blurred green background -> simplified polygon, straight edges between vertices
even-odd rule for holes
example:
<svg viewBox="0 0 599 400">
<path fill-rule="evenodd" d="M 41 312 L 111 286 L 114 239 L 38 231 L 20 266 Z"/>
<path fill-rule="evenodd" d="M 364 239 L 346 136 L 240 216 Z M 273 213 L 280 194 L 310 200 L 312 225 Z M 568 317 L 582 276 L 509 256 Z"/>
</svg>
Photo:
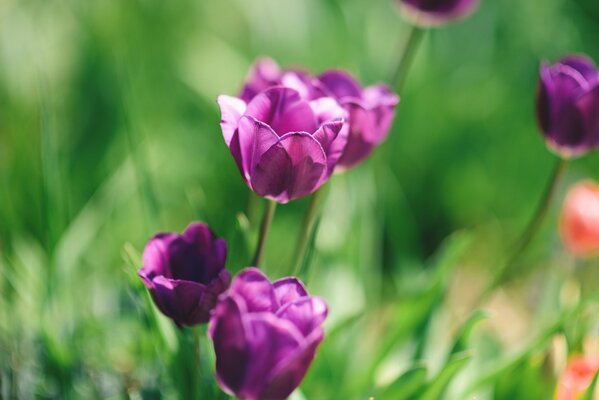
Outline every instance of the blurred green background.
<svg viewBox="0 0 599 400">
<path fill-rule="evenodd" d="M 174 391 L 148 318 L 149 306 L 135 272 L 135 256 L 156 231 L 181 231 L 192 220 L 204 220 L 230 242 L 229 268 L 235 272 L 249 264 L 262 204 L 249 194 L 221 137 L 216 95 L 237 93 L 253 59 L 266 54 L 285 66 L 301 66 L 315 72 L 334 67 L 348 69 L 367 85 L 388 79 L 409 28 L 392 0 L 1 0 L 0 5 L 0 389 L 4 398 L 158 398 Z M 468 316 L 468 298 L 497 266 L 535 208 L 554 162 L 539 133 L 533 115 L 539 60 L 554 60 L 569 52 L 584 52 L 599 61 L 599 4 L 594 0 L 483 0 L 479 10 L 466 21 L 428 32 L 413 63 L 390 137 L 368 162 L 331 180 L 308 280 L 312 291 L 326 298 L 330 305 L 329 338 L 302 390 L 306 398 L 367 398 L 387 375 L 393 377 L 407 362 L 381 361 L 398 351 L 442 366 L 433 332 L 450 332 Z M 542 233 L 518 264 L 518 275 L 498 301 L 497 311 L 478 336 L 476 357 L 494 362 L 530 340 L 543 322 L 560 315 L 567 280 L 575 290 L 593 291 L 595 261 L 579 266 L 564 253 L 555 231 L 555 216 L 567 185 L 563 186 Z M 477 398 L 546 398 L 552 378 L 544 362 L 552 347 L 546 339 L 540 355 L 523 357 L 516 383 L 496 374 Z M 288 273 L 299 226 L 307 200 L 279 207 L 267 246 L 265 270 L 273 278 Z M 457 266 L 443 276 L 430 260 L 445 238 L 459 229 L 470 238 Z M 591 154 L 570 164 L 565 184 L 587 177 L 599 179 L 599 154 Z M 432 276 L 438 276 L 440 288 L 428 305 L 420 305 Z M 350 332 L 353 314 L 374 319 Z M 368 363 L 378 342 L 386 343 L 379 360 Z M 466 372 L 451 397 L 458 398 L 468 376 Z M 387 341 L 395 326 L 402 331 Z"/>
</svg>

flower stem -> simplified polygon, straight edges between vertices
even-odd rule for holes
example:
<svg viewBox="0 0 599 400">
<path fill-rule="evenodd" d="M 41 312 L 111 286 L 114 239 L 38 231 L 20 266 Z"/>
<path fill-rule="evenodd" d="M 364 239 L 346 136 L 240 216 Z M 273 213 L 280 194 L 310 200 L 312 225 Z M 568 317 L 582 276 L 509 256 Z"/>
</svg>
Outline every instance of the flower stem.
<svg viewBox="0 0 599 400">
<path fill-rule="evenodd" d="M 272 200 L 266 200 L 264 213 L 261 224 L 260 229 L 259 237 L 253 261 L 252 266 L 259 267 L 262 262 L 263 254 L 267 236 L 275 213 L 277 203 Z"/>
<path fill-rule="evenodd" d="M 413 25 L 410 30 L 401 50 L 395 67 L 390 80 L 391 84 L 400 94 L 402 90 L 409 70 L 412 63 L 418 47 L 426 31 L 426 30 L 417 26 Z"/>
<path fill-rule="evenodd" d="M 509 278 L 516 262 L 532 241 L 540 229 L 548 213 L 551 204 L 556 194 L 559 185 L 565 173 L 567 165 L 567 160 L 560 157 L 556 161 L 550 178 L 547 184 L 543 195 L 532 218 L 525 229 L 514 247 L 513 251 L 503 266 L 497 270 L 493 278 L 477 300 L 476 305 L 480 305 L 492 292 L 493 290 Z"/>
<path fill-rule="evenodd" d="M 299 237 L 296 246 L 294 259 L 293 275 L 298 276 L 306 267 L 306 257 L 308 245 L 311 241 L 310 239 L 316 235 L 315 224 L 318 218 L 320 206 L 325 196 L 325 190 L 323 186 L 311 195 L 309 205 L 304 217 Z"/>
</svg>

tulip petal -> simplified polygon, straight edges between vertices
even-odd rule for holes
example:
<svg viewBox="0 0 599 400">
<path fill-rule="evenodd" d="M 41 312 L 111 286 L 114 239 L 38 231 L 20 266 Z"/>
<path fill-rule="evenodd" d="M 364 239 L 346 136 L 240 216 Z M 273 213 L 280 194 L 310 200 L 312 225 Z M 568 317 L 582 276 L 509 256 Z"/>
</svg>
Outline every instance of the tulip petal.
<svg viewBox="0 0 599 400">
<path fill-rule="evenodd" d="M 365 104 L 366 108 L 374 108 L 384 106 L 390 107 L 394 107 L 398 104 L 400 100 L 398 95 L 393 92 L 387 85 L 380 84 L 376 85 L 372 85 L 365 88 L 362 93 L 362 98 Z"/>
<path fill-rule="evenodd" d="M 229 296 L 220 301 L 215 309 L 209 325 L 209 335 L 213 342 L 216 358 L 216 375 L 220 386 L 230 393 L 238 393 L 243 387 L 247 374 L 247 369 L 250 359 L 250 352 L 248 344 L 246 340 L 246 330 L 238 304 L 233 297 Z"/>
<path fill-rule="evenodd" d="M 309 105 L 312 109 L 316 117 L 317 121 L 319 125 L 328 122 L 335 120 L 343 120 L 347 119 L 347 113 L 343 107 L 332 97 L 321 97 L 317 99 L 310 101 Z"/>
<path fill-rule="evenodd" d="M 362 96 L 362 90 L 360 86 L 351 75 L 344 71 L 338 70 L 329 70 L 320 75 L 318 78 L 325 88 L 336 98 L 340 100 L 348 98 L 360 99 Z"/>
<path fill-rule="evenodd" d="M 277 310 L 279 305 L 274 289 L 266 276 L 258 268 L 247 268 L 238 274 L 231 287 L 230 293 L 241 297 L 244 301 L 248 312 L 273 312 Z"/>
<path fill-rule="evenodd" d="M 327 165 L 327 172 L 323 178 L 326 179 L 331 175 L 343 153 L 347 144 L 349 129 L 349 127 L 341 121 L 339 120 L 323 124 L 313 135 L 314 139 L 318 141 L 322 147 L 326 155 Z"/>
<path fill-rule="evenodd" d="M 224 139 L 231 153 L 238 168 L 243 176 L 243 171 L 241 161 L 241 155 L 239 139 L 237 130 L 239 121 L 246 108 L 246 103 L 237 98 L 229 96 L 221 95 L 217 99 L 221 112 L 221 120 L 220 124 Z"/>
<path fill-rule="evenodd" d="M 447 0 L 441 1 L 419 0 L 401 0 L 401 7 L 405 17 L 415 24 L 421 26 L 437 26 L 451 21 L 465 18 L 475 10 L 480 0 Z"/>
<path fill-rule="evenodd" d="M 599 86 L 584 94 L 573 103 L 563 109 L 557 119 L 555 127 L 550 133 L 548 137 L 549 145 L 557 150 L 558 152 L 567 156 L 575 156 L 583 153 L 593 147 L 599 145 L 599 111 Z"/>
<path fill-rule="evenodd" d="M 168 250 L 171 243 L 178 239 L 178 234 L 168 233 L 159 233 L 150 240 L 144 249 L 142 257 L 143 267 L 140 269 L 139 274 L 142 279 L 147 279 L 151 281 L 155 276 L 164 276 L 168 278 L 172 278 L 170 260 L 168 256 Z"/>
<path fill-rule="evenodd" d="M 246 79 L 246 83 L 242 89 L 240 94 L 240 98 L 247 102 L 254 98 L 255 96 L 269 87 L 278 84 L 281 77 L 282 72 L 278 64 L 272 59 L 267 57 L 263 57 L 258 59 L 254 62 Z"/>
<path fill-rule="evenodd" d="M 225 95 L 221 95 L 217 97 L 217 102 L 220 108 L 221 114 L 221 120 L 220 122 L 223 135 L 226 143 L 229 148 L 237 127 L 239 120 L 246 110 L 246 103 L 242 100 L 235 97 Z"/>
<path fill-rule="evenodd" d="M 193 325 L 207 322 L 209 318 L 209 311 L 215 306 L 216 297 L 207 302 L 204 298 L 206 290 L 206 286 L 200 283 L 188 281 L 167 279 L 161 275 L 153 279 L 154 288 L 150 292 L 155 303 L 160 310 L 167 316 L 171 318 L 179 325 Z"/>
<path fill-rule="evenodd" d="M 245 315 L 247 331 L 246 339 L 250 350 L 251 363 L 247 372 L 244 389 L 240 394 L 249 398 L 272 399 L 272 397 L 265 396 L 263 393 L 265 386 L 268 382 L 267 377 L 271 375 L 274 368 L 297 351 L 304 339 L 294 325 L 287 321 L 279 319 L 271 314 L 262 313 Z"/>
<path fill-rule="evenodd" d="M 593 61 L 589 58 L 585 56 L 581 55 L 570 55 L 560 60 L 560 64 L 563 64 L 568 66 L 579 72 L 590 84 L 596 83 L 599 79 L 599 72 L 596 67 Z"/>
<path fill-rule="evenodd" d="M 277 315 L 281 318 L 291 321 L 300 331 L 305 337 L 311 334 L 313 330 L 319 328 L 326 318 L 328 311 L 326 303 L 321 299 L 317 297 L 304 297 L 292 302 L 286 304 L 278 310 Z"/>
<path fill-rule="evenodd" d="M 295 277 L 287 277 L 274 282 L 273 285 L 276 296 L 280 305 L 282 306 L 286 304 L 297 300 L 308 295 L 307 291 L 304 285 Z"/>
<path fill-rule="evenodd" d="M 246 115 L 239 120 L 238 134 L 240 147 L 241 163 L 241 169 L 248 184 L 251 180 L 251 175 L 256 165 L 264 153 L 279 141 L 278 136 L 269 126 Z"/>
<path fill-rule="evenodd" d="M 324 336 L 322 329 L 317 329 L 302 344 L 299 348 L 288 357 L 281 361 L 281 363 L 274 368 L 266 387 L 262 395 L 261 399 L 282 399 L 287 398 L 302 381 L 315 355 L 317 347 L 321 342 Z"/>
<path fill-rule="evenodd" d="M 302 197 L 316 190 L 322 182 L 321 178 L 326 171 L 326 156 L 320 144 L 310 134 L 303 132 L 285 134 L 276 145 L 271 147 L 261 158 L 255 168 L 251 177 L 251 186 L 258 195 L 271 198 L 282 203 Z"/>
<path fill-rule="evenodd" d="M 249 103 L 245 114 L 251 116 L 256 120 L 266 124 L 271 127 L 278 136 L 282 136 L 286 133 L 300 131 L 312 132 L 316 129 L 317 125 L 315 116 L 308 102 L 301 99 L 299 93 L 293 89 L 279 86 L 268 89 L 258 95 Z"/>
</svg>

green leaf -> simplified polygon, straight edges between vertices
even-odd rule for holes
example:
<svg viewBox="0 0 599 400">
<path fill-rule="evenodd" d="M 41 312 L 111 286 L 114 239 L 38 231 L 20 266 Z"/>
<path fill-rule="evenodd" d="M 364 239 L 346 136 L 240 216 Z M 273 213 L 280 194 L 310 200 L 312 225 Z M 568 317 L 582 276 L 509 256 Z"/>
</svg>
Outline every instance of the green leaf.
<svg viewBox="0 0 599 400">
<path fill-rule="evenodd" d="M 467 320 L 462 326 L 456 337 L 454 344 L 450 353 L 452 355 L 466 350 L 469 339 L 474 328 L 482 321 L 489 317 L 488 313 L 482 310 L 478 310 L 473 312 Z"/>
<path fill-rule="evenodd" d="M 431 267 L 434 271 L 427 290 L 423 293 L 416 293 L 406 298 L 398 299 L 393 310 L 394 319 L 389 324 L 387 330 L 388 334 L 383 340 L 376 353 L 369 371 L 369 376 L 372 377 L 378 366 L 400 341 L 410 336 L 425 323 L 435 309 L 446 288 L 448 278 L 472 240 L 472 235 L 464 232 L 459 232 L 450 236 L 444 243 L 442 247 L 434 257 Z"/>
<path fill-rule="evenodd" d="M 423 394 L 419 398 L 419 400 L 436 400 L 440 399 L 454 376 L 471 360 L 472 356 L 471 352 L 462 352 L 453 355 L 435 378 L 431 382 Z"/>
<path fill-rule="evenodd" d="M 426 384 L 427 374 L 427 370 L 425 366 L 419 365 L 421 366 L 415 366 L 409 369 L 402 374 L 390 384 L 382 390 L 376 398 L 382 400 L 407 400 L 412 399 L 420 392 Z"/>
</svg>

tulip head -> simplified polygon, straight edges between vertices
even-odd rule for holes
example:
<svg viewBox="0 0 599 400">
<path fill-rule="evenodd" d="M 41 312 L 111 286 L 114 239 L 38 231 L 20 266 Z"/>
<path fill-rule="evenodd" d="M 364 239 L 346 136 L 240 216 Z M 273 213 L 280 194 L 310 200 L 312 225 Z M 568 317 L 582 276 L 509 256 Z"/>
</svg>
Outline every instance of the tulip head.
<svg viewBox="0 0 599 400">
<path fill-rule="evenodd" d="M 427 27 L 443 25 L 454 21 L 463 19 L 469 16 L 475 10 L 479 3 L 479 0 L 399 0 L 401 9 L 405 17 L 415 25 Z"/>
<path fill-rule="evenodd" d="M 592 382 L 594 376 L 599 368 L 599 357 L 594 357 L 578 355 L 570 359 L 565 370 L 559 380 L 556 391 L 555 400 L 573 400 L 580 399 Z"/>
<path fill-rule="evenodd" d="M 159 233 L 148 242 L 143 252 L 143 266 L 138 273 L 151 295 L 154 302 L 160 311 L 175 322 L 179 326 L 187 325 L 189 326 L 208 322 L 211 310 L 215 307 L 219 295 L 227 289 L 230 283 L 230 274 L 225 268 L 227 246 L 225 241 L 216 237 L 207 225 L 202 223 L 192 223 L 182 235 L 175 233 Z"/>
<path fill-rule="evenodd" d="M 572 253 L 580 257 L 587 257 L 599 253 L 599 185 L 592 181 L 583 181 L 573 186 L 568 192 L 562 208 L 559 225 L 562 240 L 567 249 Z"/>
<path fill-rule="evenodd" d="M 347 143 L 347 131 L 343 130 L 345 111 L 331 99 L 323 98 L 311 101 L 304 99 L 297 90 L 282 86 L 274 86 L 257 95 L 248 103 L 239 98 L 227 96 L 219 96 L 218 101 L 221 111 L 221 127 L 225 141 L 247 185 L 258 195 L 283 203 L 305 196 L 315 191 L 330 177 Z"/>
<path fill-rule="evenodd" d="M 540 70 L 540 77 L 537 100 L 537 114 L 540 127 L 550 148 L 563 157 L 577 156 L 585 153 L 599 145 L 599 72 L 591 60 L 583 56 L 568 56 L 553 65 L 542 64 Z"/>
<path fill-rule="evenodd" d="M 288 397 L 301 382 L 315 355 L 316 350 L 325 335 L 321 326 L 327 315 L 327 305 L 321 298 L 309 296 L 303 284 L 295 278 L 289 277 L 271 283 L 261 271 L 255 268 L 246 268 L 235 278 L 228 293 L 222 296 L 212 316 L 209 327 L 209 334 L 213 342 L 216 358 L 216 370 L 218 383 L 227 392 L 245 400 L 283 399 Z"/>
</svg>

